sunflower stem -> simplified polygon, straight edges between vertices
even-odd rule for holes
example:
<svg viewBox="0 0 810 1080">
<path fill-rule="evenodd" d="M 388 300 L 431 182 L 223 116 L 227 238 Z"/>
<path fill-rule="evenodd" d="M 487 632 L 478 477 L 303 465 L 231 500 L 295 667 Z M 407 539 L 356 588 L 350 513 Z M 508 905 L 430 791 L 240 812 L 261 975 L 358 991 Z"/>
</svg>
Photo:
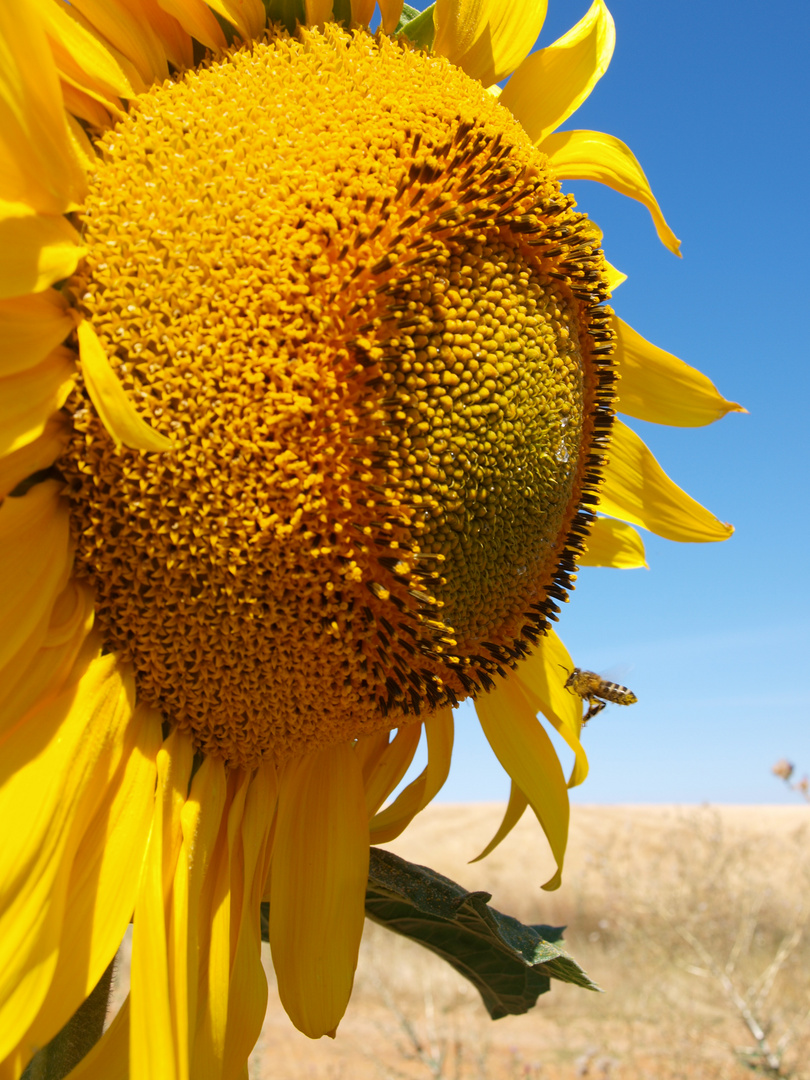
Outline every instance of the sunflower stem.
<svg viewBox="0 0 810 1080">
<path fill-rule="evenodd" d="M 101 1038 L 104 1028 L 115 960 L 113 960 L 105 971 L 95 988 L 63 1028 L 31 1059 L 20 1080 L 63 1080 Z"/>
</svg>

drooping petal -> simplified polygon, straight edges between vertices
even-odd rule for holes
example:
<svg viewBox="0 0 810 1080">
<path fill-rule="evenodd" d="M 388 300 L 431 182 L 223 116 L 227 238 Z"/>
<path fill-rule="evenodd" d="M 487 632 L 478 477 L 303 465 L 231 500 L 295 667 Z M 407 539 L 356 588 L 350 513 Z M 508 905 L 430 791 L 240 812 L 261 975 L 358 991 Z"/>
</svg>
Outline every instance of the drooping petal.
<svg viewBox="0 0 810 1080">
<path fill-rule="evenodd" d="M 480 854 L 470 861 L 475 862 L 481 860 L 491 853 L 510 832 L 518 822 L 529 804 L 526 796 L 513 779 L 510 786 L 510 797 L 501 823 L 493 837 Z"/>
<path fill-rule="evenodd" d="M 6 667 L 26 665 L 43 642 L 55 603 L 65 586 L 72 563 L 68 505 L 60 495 L 61 486 L 58 481 L 50 480 L 35 486 L 23 496 L 6 498 L 0 506 L 0 594 L 3 598 L 0 610 L 0 673 L 7 678 Z"/>
<path fill-rule="evenodd" d="M 648 181 L 639 163 L 628 147 L 617 138 L 600 132 L 579 130 L 554 133 L 546 137 L 538 147 L 549 157 L 553 169 L 559 179 L 578 180 L 594 180 L 640 202 L 650 211 L 660 241 L 675 254 L 680 256 L 680 243 L 668 225 L 652 192 Z"/>
<path fill-rule="evenodd" d="M 351 0 L 351 20 L 367 27 L 374 12 L 376 5 L 376 0 Z"/>
<path fill-rule="evenodd" d="M 131 917 L 153 810 L 156 771 L 155 760 L 162 739 L 160 721 L 140 707 L 129 724 L 121 765 L 103 793 L 102 801 L 77 850 L 67 892 L 58 961 L 49 990 L 35 1022 L 25 1036 L 30 1047 L 44 1045 L 60 1030 L 95 986 L 115 954 Z"/>
<path fill-rule="evenodd" d="M 193 746 L 187 736 L 175 730 L 157 753 L 157 788 L 148 842 L 135 907 L 131 963 L 130 1074 L 145 1080 L 187 1080 L 179 1071 L 177 1035 L 170 989 L 167 920 L 167 911 L 170 901 L 170 889 L 182 843 L 181 814 L 187 798 L 193 758 Z"/>
<path fill-rule="evenodd" d="M 509 4 L 499 0 L 437 0 L 434 10 L 435 35 L 432 52 L 447 58 L 485 86 L 499 82 L 518 68 L 528 55 L 535 43 L 545 20 L 548 0 L 513 0 Z"/>
<path fill-rule="evenodd" d="M 59 80 L 39 13 L 31 3 L 17 4 L 0 4 L 0 199 L 25 205 L 29 210 L 48 215 L 60 215 L 80 204 L 86 193 L 84 173 L 72 149 L 65 118 Z"/>
<path fill-rule="evenodd" d="M 38 214 L 24 203 L 0 201 L 0 299 L 41 292 L 72 274 L 84 252 L 75 229 L 64 217 Z"/>
<path fill-rule="evenodd" d="M 268 838 L 277 796 L 276 776 L 272 765 L 260 769 L 250 782 L 241 827 L 242 858 L 236 863 L 236 870 L 243 878 L 241 909 L 232 921 L 231 940 L 235 942 L 232 953 L 227 1031 L 223 1056 L 222 1080 L 235 1080 L 242 1075 L 249 1055 L 260 1034 L 267 1006 L 267 984 L 261 960 L 261 936 L 260 903 L 268 867 Z"/>
<path fill-rule="evenodd" d="M 615 43 L 615 29 L 613 20 L 603 0 L 595 0 L 590 9 L 573 28 L 551 45 L 534 53 L 526 58 L 504 88 L 499 101 L 513 113 L 533 142 L 540 142 L 573 114 L 586 99 L 609 66 Z"/>
<path fill-rule="evenodd" d="M 399 836 L 411 821 L 435 796 L 446 781 L 451 762 L 454 733 L 453 711 L 448 707 L 441 709 L 425 720 L 424 725 L 428 746 L 428 762 L 423 772 L 402 791 L 390 806 L 376 814 L 371 823 L 370 834 L 372 844 L 387 843 Z"/>
<path fill-rule="evenodd" d="M 345 1010 L 351 990 L 363 925 L 369 854 L 367 813 L 359 764 L 351 747 L 345 744 L 309 754 L 288 763 L 281 773 L 271 880 L 270 919 L 270 941 L 281 1001 L 297 1028 L 312 1038 L 333 1034 Z"/>
<path fill-rule="evenodd" d="M 0 455 L 8 454 L 28 445 L 43 434 L 48 423 L 67 400 L 74 383 L 76 371 L 73 352 L 60 346 L 38 365 L 0 379 Z"/>
<path fill-rule="evenodd" d="M 667 539 L 684 542 L 705 542 L 725 540 L 733 533 L 733 526 L 722 522 L 679 487 L 669 478 L 641 439 L 618 419 L 612 427 L 608 464 L 604 472 L 604 485 L 600 490 L 598 508 L 600 512 L 643 527 Z"/>
<path fill-rule="evenodd" d="M 384 732 L 385 743 L 374 753 L 364 760 L 362 756 L 363 780 L 369 817 L 371 818 L 399 783 L 410 765 L 418 746 L 422 728 L 419 723 L 410 723 L 400 727 L 392 741 L 388 742 L 388 733 Z"/>
<path fill-rule="evenodd" d="M 0 1061 L 12 1052 L 36 1018 L 49 989 L 62 947 L 61 928 L 74 858 L 84 836 L 126 751 L 130 748 L 134 690 L 131 678 L 119 665 L 115 654 L 97 655 L 85 671 L 78 671 L 62 693 L 5 733 L 0 746 L 0 820 L 14 823 L 14 829 L 6 829 L 0 852 Z"/>
<path fill-rule="evenodd" d="M 598 518 L 593 524 L 587 540 L 587 548 L 578 561 L 581 566 L 597 566 L 628 569 L 647 567 L 643 539 L 630 524 L 611 518 Z"/>
<path fill-rule="evenodd" d="M 234 771 L 228 777 L 226 800 L 199 905 L 199 933 L 200 961 L 196 1029 L 191 1059 L 191 1076 L 205 1075 L 212 1080 L 221 1080 L 228 1024 L 232 956 L 233 928 L 238 922 L 244 898 L 243 891 L 244 883 L 238 870 L 242 852 L 240 831 L 247 792 L 248 775 Z"/>
<path fill-rule="evenodd" d="M 551 740 L 536 717 L 536 710 L 529 704 L 518 680 L 512 675 L 499 683 L 496 690 L 478 697 L 474 704 L 483 730 L 496 756 L 513 781 L 525 794 L 545 833 L 557 865 L 557 873 L 541 887 L 554 890 L 559 887 L 568 834 L 569 806 L 565 778 Z"/>
<path fill-rule="evenodd" d="M 0 357 L 0 376 L 5 377 L 17 373 L 40 363 L 59 345 L 63 342 L 76 324 L 64 298 L 53 289 L 38 294 L 0 301 L 0 338 L 3 342 L 3 351 Z"/>
<path fill-rule="evenodd" d="M 588 775 L 588 762 L 579 738 L 581 728 L 582 710 L 580 698 L 565 687 L 565 681 L 575 666 L 565 646 L 553 630 L 549 630 L 540 640 L 534 651 L 520 666 L 514 677 L 519 683 L 532 708 L 542 713 L 564 739 L 575 755 L 575 762 L 568 783 L 568 787 L 579 786 Z"/>
<path fill-rule="evenodd" d="M 610 320 L 618 337 L 615 358 L 620 379 L 617 408 L 620 412 L 646 421 L 674 426 L 695 427 L 709 424 L 731 412 L 746 412 L 743 407 L 724 398 L 706 375 L 648 341 L 621 319 L 615 316 Z"/>
<path fill-rule="evenodd" d="M 43 433 L 31 442 L 7 455 L 0 457 L 0 501 L 24 480 L 40 470 L 46 469 L 55 462 L 69 437 L 69 421 L 58 413 L 46 423 Z"/>
<path fill-rule="evenodd" d="M 106 429 L 117 446 L 124 445 L 134 449 L 159 452 L 172 449 L 172 441 L 155 431 L 137 412 L 109 363 L 103 347 L 90 322 L 84 319 L 79 325 L 77 330 L 82 371 L 89 395 Z"/>
</svg>

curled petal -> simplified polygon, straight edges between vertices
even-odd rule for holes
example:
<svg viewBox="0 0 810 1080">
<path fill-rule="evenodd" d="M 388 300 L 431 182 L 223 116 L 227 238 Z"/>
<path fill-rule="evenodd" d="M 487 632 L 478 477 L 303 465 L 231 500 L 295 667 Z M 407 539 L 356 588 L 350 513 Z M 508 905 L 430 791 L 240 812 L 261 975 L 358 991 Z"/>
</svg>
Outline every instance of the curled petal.
<svg viewBox="0 0 810 1080">
<path fill-rule="evenodd" d="M 381 811 L 372 819 L 370 832 L 372 844 L 387 843 L 399 836 L 411 821 L 435 796 L 446 781 L 450 767 L 454 734 L 454 724 L 452 710 L 447 707 L 437 711 L 425 721 L 424 725 L 428 746 L 428 763 L 423 772 L 400 793 L 391 805 Z"/>
<path fill-rule="evenodd" d="M 500 100 L 514 115 L 534 142 L 541 142 L 575 112 L 586 99 L 609 66 L 615 43 L 615 30 L 613 20 L 603 0 L 595 0 L 590 9 L 570 31 L 551 45 L 532 54 L 526 58 L 504 88 Z"/>
<path fill-rule="evenodd" d="M 620 412 L 646 421 L 674 426 L 693 427 L 709 424 L 731 412 L 747 412 L 741 405 L 724 399 L 709 378 L 696 369 L 646 340 L 624 321 L 614 316 L 611 323 L 617 335 L 615 358 L 620 379 L 617 407 Z"/>
<path fill-rule="evenodd" d="M 536 815 L 549 842 L 557 867 L 555 875 L 543 885 L 544 890 L 559 888 L 568 833 L 569 805 L 565 779 L 553 745 L 542 725 L 536 718 L 536 710 L 529 704 L 518 679 L 511 675 L 497 685 L 497 689 L 476 699 L 475 706 L 483 730 L 496 756 L 513 781 L 523 792 Z"/>
<path fill-rule="evenodd" d="M 109 363 L 102 345 L 88 320 L 83 320 L 78 328 L 81 367 L 89 395 L 106 429 L 117 446 L 122 444 L 134 449 L 149 451 L 166 451 L 172 448 L 171 441 L 153 430 L 137 412 Z"/>
<path fill-rule="evenodd" d="M 633 527 L 625 522 L 601 516 L 593 522 L 587 541 L 587 548 L 578 561 L 581 566 L 597 566 L 628 569 L 647 567 L 643 539 Z"/>
<path fill-rule="evenodd" d="M 733 526 L 722 522 L 679 487 L 669 478 L 641 439 L 618 419 L 612 427 L 608 464 L 604 473 L 604 485 L 600 491 L 598 508 L 600 512 L 643 527 L 667 539 L 684 542 L 705 542 L 725 540 L 733 533 Z"/>
<path fill-rule="evenodd" d="M 49 420 L 40 436 L 9 454 L 0 457 L 0 500 L 16 488 L 20 483 L 33 474 L 52 465 L 60 454 L 69 437 L 69 423 L 62 415 L 58 414 Z"/>
<path fill-rule="evenodd" d="M 640 202 L 650 211 L 660 241 L 675 254 L 680 256 L 680 243 L 668 225 L 652 192 L 648 181 L 639 163 L 626 144 L 612 136 L 599 132 L 579 130 L 553 133 L 543 140 L 539 148 L 548 155 L 553 169 L 559 179 L 580 180 L 594 180 Z"/>
<path fill-rule="evenodd" d="M 363 762 L 363 779 L 369 816 L 371 818 L 400 782 L 411 762 L 418 746 L 422 728 L 419 723 L 409 723 L 399 728 L 393 740 L 389 741 L 387 732 L 382 733 L 384 742 L 375 753 L 371 753 Z M 375 739 L 372 735 L 368 741 Z"/>
<path fill-rule="evenodd" d="M 475 863 L 490 854 L 511 831 L 518 822 L 529 804 L 526 796 L 513 780 L 510 787 L 510 797 L 501 824 L 493 837 L 480 854 L 470 861 Z"/>
<path fill-rule="evenodd" d="M 434 11 L 435 34 L 433 52 L 447 58 L 485 86 L 499 82 L 518 68 L 528 55 L 536 41 L 545 20 L 548 0 L 513 0 L 509 4 L 499 0 L 436 0 Z"/>
</svg>

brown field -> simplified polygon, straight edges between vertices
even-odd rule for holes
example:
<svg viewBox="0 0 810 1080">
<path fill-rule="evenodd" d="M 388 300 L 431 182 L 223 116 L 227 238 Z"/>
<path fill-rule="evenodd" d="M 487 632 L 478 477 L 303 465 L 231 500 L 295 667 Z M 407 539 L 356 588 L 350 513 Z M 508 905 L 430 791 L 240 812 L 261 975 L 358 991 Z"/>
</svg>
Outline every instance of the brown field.
<svg viewBox="0 0 810 1080">
<path fill-rule="evenodd" d="M 425 811 L 390 849 L 408 859 L 430 865 L 466 887 L 491 891 L 495 906 L 528 922 L 567 924 L 566 947 L 606 992 L 600 995 L 556 982 L 529 1014 L 490 1021 L 474 989 L 429 952 L 374 925 L 367 924 L 352 1002 L 335 1040 L 310 1041 L 292 1029 L 279 1004 L 269 960 L 270 1001 L 263 1033 L 250 1062 L 250 1080 L 561 1080 L 582 1077 L 610 1080 L 737 1080 L 758 1076 L 810 1078 L 810 807 L 574 807 L 568 860 L 562 889 L 546 894 L 538 887 L 551 871 L 540 830 L 529 814 L 488 860 L 467 864 L 493 833 L 503 808 L 490 805 L 436 805 Z"/>
</svg>

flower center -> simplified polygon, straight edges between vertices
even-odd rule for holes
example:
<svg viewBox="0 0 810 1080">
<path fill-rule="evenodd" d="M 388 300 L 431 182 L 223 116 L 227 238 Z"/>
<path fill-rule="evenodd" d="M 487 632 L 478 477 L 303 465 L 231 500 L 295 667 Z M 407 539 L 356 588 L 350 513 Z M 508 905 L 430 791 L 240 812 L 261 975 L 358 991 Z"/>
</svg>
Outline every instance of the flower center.
<svg viewBox="0 0 810 1080">
<path fill-rule="evenodd" d="M 598 233 L 560 191 L 544 159 L 497 101 L 450 64 L 387 40 L 333 29 L 253 44 L 139 97 L 124 120 L 101 140 L 102 155 L 82 217 L 88 256 L 70 287 L 138 411 L 176 447 L 162 456 L 115 447 L 81 389 L 74 398 L 74 435 L 60 463 L 72 500 L 77 569 L 96 589 L 97 621 L 109 645 L 134 666 L 138 693 L 210 752 L 242 766 L 353 738 L 485 689 L 537 639 L 570 585 L 610 415 L 613 378 Z"/>
</svg>

